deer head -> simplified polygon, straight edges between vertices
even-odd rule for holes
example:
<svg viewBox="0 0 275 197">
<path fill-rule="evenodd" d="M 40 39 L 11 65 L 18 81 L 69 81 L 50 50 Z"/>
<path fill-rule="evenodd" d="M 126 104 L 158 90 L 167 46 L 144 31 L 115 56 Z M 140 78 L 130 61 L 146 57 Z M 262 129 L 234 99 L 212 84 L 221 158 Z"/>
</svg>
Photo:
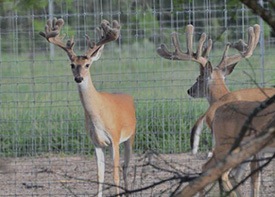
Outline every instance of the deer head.
<svg viewBox="0 0 275 197">
<path fill-rule="evenodd" d="M 248 40 L 247 45 L 242 39 L 237 42 L 232 44 L 228 43 L 225 48 L 222 58 L 220 62 L 214 69 L 209 61 L 205 66 L 200 65 L 200 74 L 197 79 L 194 85 L 187 91 L 189 95 L 193 97 L 198 98 L 206 97 L 212 101 L 218 99 L 225 94 L 229 92 L 226 85 L 224 80 L 226 76 L 231 74 L 237 64 L 241 59 L 250 57 L 255 49 L 259 40 L 260 32 L 260 26 L 256 24 L 248 29 Z M 228 56 L 228 51 L 230 47 L 234 48 L 238 51 L 235 55 Z"/>
<path fill-rule="evenodd" d="M 202 33 L 202 34 L 198 43 L 197 51 L 195 53 L 193 50 L 193 41 L 194 29 L 193 25 L 187 25 L 186 30 L 187 51 L 184 54 L 180 48 L 180 44 L 178 39 L 178 35 L 175 31 L 171 34 L 172 42 L 175 48 L 175 52 L 170 52 L 167 48 L 165 44 L 161 44 L 161 45 L 157 50 L 157 52 L 160 56 L 170 60 L 192 61 L 199 63 L 201 72 L 200 74 L 201 78 L 198 77 L 196 83 L 201 83 L 201 81 L 207 76 L 202 73 L 203 69 L 204 68 L 208 68 L 210 63 L 208 59 L 209 54 L 212 48 L 212 40 L 208 38 L 208 42 L 206 45 L 206 37 L 207 37 L 205 33 Z M 201 87 L 202 91 L 206 91 L 202 88 Z"/>
<path fill-rule="evenodd" d="M 211 63 L 208 59 L 209 52 L 211 51 L 212 45 L 212 41 L 210 38 L 208 41 L 208 45 L 204 46 L 207 34 L 203 33 L 199 41 L 197 51 L 193 53 L 192 48 L 194 28 L 192 25 L 188 25 L 186 29 L 187 48 L 187 52 L 185 53 L 182 52 L 179 46 L 179 42 L 176 33 L 172 33 L 172 42 L 175 48 L 175 52 L 170 52 L 163 43 L 157 50 L 158 54 L 163 57 L 167 59 L 173 60 L 192 61 L 199 63 L 200 67 L 200 74 L 197 78 L 195 83 L 188 89 L 187 93 L 194 98 L 198 98 L 207 97 L 210 103 L 218 99 L 229 91 L 225 85 L 224 79 L 227 75 L 231 74 L 234 69 L 236 65 L 241 59 L 250 57 L 256 47 L 259 40 L 260 31 L 260 27 L 256 24 L 248 29 L 248 42 L 247 44 L 242 40 L 237 41 L 239 42 L 233 44 L 229 43 L 226 45 L 222 59 L 220 63 L 214 68 L 212 67 Z M 237 49 L 238 53 L 234 55 L 230 56 L 226 55 L 228 54 L 229 47 Z"/>
<path fill-rule="evenodd" d="M 47 41 L 63 49 L 67 54 L 71 62 L 71 68 L 76 82 L 81 83 L 85 77 L 90 75 L 89 70 L 90 65 L 95 61 L 99 59 L 102 53 L 105 44 L 112 41 L 118 39 L 120 32 L 120 27 L 119 23 L 115 20 L 113 21 L 112 28 L 107 20 L 102 20 L 100 27 L 96 29 L 100 34 L 100 39 L 97 43 L 91 42 L 89 36 L 85 35 L 87 41 L 88 49 L 84 55 L 76 55 L 73 50 L 74 42 L 73 37 L 67 41 L 67 44 L 63 43 L 64 36 L 60 36 L 60 32 L 64 24 L 64 19 L 58 19 L 54 18 L 53 20 L 48 20 L 45 28 L 45 32 L 39 32 L 40 35 L 47 39 Z"/>
</svg>

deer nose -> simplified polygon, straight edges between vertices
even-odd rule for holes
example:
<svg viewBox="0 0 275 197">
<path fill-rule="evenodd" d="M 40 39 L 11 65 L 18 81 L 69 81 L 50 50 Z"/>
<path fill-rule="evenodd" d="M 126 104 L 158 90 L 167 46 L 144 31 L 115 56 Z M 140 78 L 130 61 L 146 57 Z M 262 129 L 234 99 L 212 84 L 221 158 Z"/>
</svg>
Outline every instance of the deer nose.
<svg viewBox="0 0 275 197">
<path fill-rule="evenodd" d="M 79 76 L 77 77 L 75 77 L 75 81 L 78 83 L 81 83 L 83 81 L 83 77 Z"/>
<path fill-rule="evenodd" d="M 192 94 L 191 93 L 191 90 L 189 88 L 187 91 L 188 95 Z"/>
</svg>

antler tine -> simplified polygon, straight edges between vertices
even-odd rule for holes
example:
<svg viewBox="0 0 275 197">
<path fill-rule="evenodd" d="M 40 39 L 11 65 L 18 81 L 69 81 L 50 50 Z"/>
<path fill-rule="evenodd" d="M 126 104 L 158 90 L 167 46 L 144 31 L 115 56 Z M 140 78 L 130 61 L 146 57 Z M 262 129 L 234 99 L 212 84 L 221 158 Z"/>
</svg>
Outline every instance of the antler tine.
<svg viewBox="0 0 275 197">
<path fill-rule="evenodd" d="M 76 55 L 73 50 L 74 42 L 73 37 L 69 40 L 68 40 L 66 44 L 64 43 L 63 42 L 64 36 L 60 36 L 60 32 L 64 24 L 64 20 L 60 18 L 61 19 L 57 19 L 55 18 L 52 20 L 48 19 L 46 23 L 45 30 L 45 32 L 39 32 L 40 35 L 47 39 L 47 41 L 61 48 L 65 51 L 66 51 L 70 59 L 73 60 L 76 56 Z"/>
<path fill-rule="evenodd" d="M 253 27 L 249 27 L 248 32 L 248 39 L 247 50 L 240 54 L 244 57 L 248 58 L 252 55 L 255 48 L 254 49 L 255 41 L 255 36 L 254 29 Z"/>
<path fill-rule="evenodd" d="M 206 48 L 204 50 L 202 54 L 202 57 L 206 57 L 204 58 L 208 59 L 209 54 L 212 48 L 213 43 L 212 40 L 213 39 L 208 39 L 208 44 Z"/>
<path fill-rule="evenodd" d="M 173 60 L 183 60 L 179 58 L 178 51 L 181 52 L 181 49 L 179 47 L 180 43 L 179 45 L 178 34 L 175 32 L 174 31 L 171 35 L 172 42 L 175 48 L 175 51 L 173 52 L 169 51 L 167 47 L 164 43 L 161 43 L 160 47 L 158 47 L 156 51 L 157 51 L 158 55 L 166 59 Z"/>
<path fill-rule="evenodd" d="M 161 45 L 157 50 L 157 52 L 160 56 L 170 60 L 191 60 L 191 55 L 188 54 L 190 53 L 183 53 L 180 47 L 179 39 L 178 38 L 178 34 L 175 32 L 174 31 L 171 35 L 172 42 L 175 48 L 175 50 L 174 52 L 170 52 L 167 48 L 165 44 L 161 44 Z"/>
<path fill-rule="evenodd" d="M 173 60 L 171 57 L 172 57 L 172 53 L 168 50 L 165 44 L 161 44 L 160 47 L 158 47 L 156 51 L 157 51 L 158 54 L 162 57 L 166 59 Z"/>
<path fill-rule="evenodd" d="M 204 46 L 206 39 L 207 36 L 206 33 L 202 33 L 202 34 L 198 43 L 198 45 L 197 50 L 195 55 L 197 56 L 195 57 L 197 61 L 198 62 L 202 64 L 203 66 L 207 63 L 209 54 L 212 48 L 212 39 L 208 39 L 208 43 L 206 47 L 204 47 Z"/>
<path fill-rule="evenodd" d="M 102 20 L 100 27 L 96 29 L 100 34 L 100 39 L 97 43 L 93 42 L 92 44 L 88 36 L 89 35 L 85 35 L 86 38 L 88 43 L 89 48 L 86 53 L 85 55 L 88 57 L 91 57 L 96 51 L 107 43 L 118 39 L 120 35 L 120 28 L 121 28 L 118 22 L 119 21 L 114 20 L 112 23 L 112 28 L 110 25 L 109 21 L 105 20 Z"/>
<path fill-rule="evenodd" d="M 190 24 L 188 26 L 187 24 L 186 30 L 186 34 L 187 44 L 186 42 L 187 46 L 187 53 L 191 58 L 191 56 L 193 52 L 193 40 L 194 30 L 194 26 Z"/>
<path fill-rule="evenodd" d="M 196 56 L 197 61 L 201 63 L 203 66 L 207 63 L 208 59 L 209 52 L 211 51 L 212 47 L 212 41 L 210 38 L 208 41 L 208 45 L 203 51 L 203 46 L 206 40 L 206 35 L 207 34 L 203 33 L 200 38 L 197 49 Z"/>
<path fill-rule="evenodd" d="M 255 36 L 254 45 L 253 49 L 254 48 L 255 49 L 259 41 L 260 35 L 260 30 L 261 32 L 260 27 L 260 25 L 256 24 L 253 26 Z"/>
<path fill-rule="evenodd" d="M 175 50 L 173 54 L 172 52 L 172 57 L 171 55 L 172 60 L 189 60 L 191 59 L 191 55 L 187 52 L 187 53 L 182 52 L 182 51 L 180 47 L 179 39 L 178 38 L 178 34 L 175 32 L 174 31 L 171 35 L 173 46 L 174 44 Z"/>
<path fill-rule="evenodd" d="M 193 25 L 187 25 L 186 30 L 186 38 L 187 52 L 185 53 L 180 49 L 180 45 L 178 37 L 178 35 L 175 31 L 171 34 L 172 42 L 174 46 L 175 50 L 174 52 L 169 51 L 166 46 L 165 44 L 161 44 L 157 49 L 157 53 L 162 57 L 167 59 L 172 60 L 194 61 L 203 65 L 201 66 L 203 66 L 208 62 L 207 58 L 210 51 L 212 47 L 212 41 L 210 41 L 208 47 L 202 52 L 203 45 L 206 39 L 206 35 L 207 34 L 203 33 L 200 39 L 196 53 L 193 52 L 193 43 L 194 29 Z"/>
<path fill-rule="evenodd" d="M 229 43 L 226 45 L 224 53 L 221 61 L 217 67 L 222 68 L 224 68 L 229 65 L 233 65 L 238 63 L 241 59 L 245 58 L 249 58 L 253 53 L 256 47 L 259 40 L 260 32 L 260 26 L 256 24 L 254 27 L 249 27 L 248 30 L 248 41 L 247 45 L 243 40 L 240 40 L 236 43 L 231 44 Z M 228 56 L 227 53 L 229 49 L 229 47 L 232 47 L 238 50 L 239 52 L 240 53 L 230 56 Z"/>
<path fill-rule="evenodd" d="M 174 31 L 171 35 L 173 46 L 174 44 L 175 49 L 175 53 L 183 53 L 180 47 L 179 39 L 178 38 L 178 34 L 175 32 Z"/>
<path fill-rule="evenodd" d="M 207 34 L 203 33 L 200 38 L 198 45 L 196 54 L 198 59 L 199 58 L 200 58 L 202 54 L 202 51 L 203 45 L 206 39 L 206 35 Z"/>
<path fill-rule="evenodd" d="M 222 60 L 224 60 L 225 61 L 228 57 L 228 51 L 231 45 L 232 44 L 228 42 L 225 47 L 225 49 L 223 53 Z"/>
</svg>

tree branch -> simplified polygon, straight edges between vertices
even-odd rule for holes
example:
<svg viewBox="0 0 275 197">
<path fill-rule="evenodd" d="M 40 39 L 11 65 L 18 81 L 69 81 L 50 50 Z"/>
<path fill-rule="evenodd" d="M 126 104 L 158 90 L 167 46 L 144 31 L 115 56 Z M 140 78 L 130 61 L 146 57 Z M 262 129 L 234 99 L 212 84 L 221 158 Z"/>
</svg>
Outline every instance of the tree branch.
<svg viewBox="0 0 275 197">
<path fill-rule="evenodd" d="M 210 169 L 204 173 L 198 178 L 196 179 L 184 188 L 177 196 L 178 197 L 189 197 L 193 196 L 204 188 L 209 184 L 215 181 L 225 172 L 232 168 L 234 168 L 242 162 L 242 161 L 247 159 L 258 152 L 262 149 L 268 144 L 275 139 L 275 127 L 270 127 L 272 128 L 268 128 L 258 136 L 244 145 L 243 145 L 236 149 L 223 160 L 217 163 L 215 167 Z"/>
<path fill-rule="evenodd" d="M 275 18 L 274 11 L 275 11 L 273 6 L 275 6 L 272 4 L 270 5 L 271 9 L 271 11 L 262 7 L 263 6 L 258 3 L 258 0 L 240 0 L 240 2 L 241 2 L 249 8 L 257 15 L 261 17 L 273 30 L 274 32 L 275 30 Z"/>
</svg>

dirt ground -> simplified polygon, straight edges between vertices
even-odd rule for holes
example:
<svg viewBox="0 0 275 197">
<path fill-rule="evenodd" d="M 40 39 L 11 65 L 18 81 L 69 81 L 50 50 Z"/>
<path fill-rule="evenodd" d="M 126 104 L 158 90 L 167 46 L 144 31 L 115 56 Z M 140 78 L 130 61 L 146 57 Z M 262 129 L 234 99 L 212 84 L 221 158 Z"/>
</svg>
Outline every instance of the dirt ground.
<svg viewBox="0 0 275 197">
<path fill-rule="evenodd" d="M 96 177 L 96 165 L 94 157 L 79 156 L 45 155 L 46 156 L 15 158 L 5 158 L 0 160 L 0 196 L 59 196 L 96 196 L 97 188 Z M 189 177 L 195 176 L 200 170 L 203 163 L 207 161 L 206 154 L 200 154 L 193 156 L 188 153 L 160 155 L 152 152 L 148 152 L 142 155 L 134 155 L 131 162 L 128 175 L 130 188 L 134 193 L 130 196 L 172 196 L 180 184 L 178 177 L 189 175 Z M 275 167 L 273 162 L 264 170 L 261 191 L 261 196 L 274 196 L 275 190 Z M 114 190 L 112 178 L 112 163 L 109 155 L 106 162 L 105 187 L 104 196 L 110 196 L 114 195 Z M 244 196 L 249 196 L 249 179 L 241 187 Z M 214 191 L 208 196 L 219 196 L 219 193 Z M 120 182 L 123 186 L 123 181 Z"/>
</svg>

